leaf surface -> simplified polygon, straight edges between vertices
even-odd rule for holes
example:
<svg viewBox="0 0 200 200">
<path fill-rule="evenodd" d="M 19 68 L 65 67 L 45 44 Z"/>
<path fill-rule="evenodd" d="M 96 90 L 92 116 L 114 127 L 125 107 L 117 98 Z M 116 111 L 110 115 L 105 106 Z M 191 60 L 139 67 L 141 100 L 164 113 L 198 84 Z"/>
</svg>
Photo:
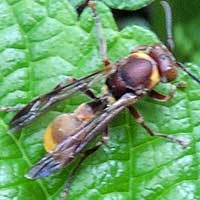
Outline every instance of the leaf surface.
<svg viewBox="0 0 200 200">
<path fill-rule="evenodd" d="M 135 123 L 127 112 L 121 113 L 113 122 L 110 127 L 110 141 L 84 161 L 74 181 L 69 194 L 69 200 L 95 200 L 102 199 L 107 200 L 114 199 L 159 200 L 164 199 L 169 200 L 174 199 L 179 200 L 199 199 L 199 160 L 200 120 L 199 115 L 200 99 L 200 91 L 198 85 L 182 74 L 179 78 L 188 82 L 188 88 L 178 91 L 173 100 L 167 103 L 157 103 L 147 98 L 137 103 L 137 107 L 143 114 L 147 123 L 155 130 L 191 140 L 188 149 L 182 149 L 179 145 L 157 138 L 150 138 L 142 128 Z M 98 51 L 95 27 L 89 10 L 84 11 L 79 21 L 73 8 L 67 1 L 45 0 L 30 1 L 2 0 L 0 6 L 0 105 L 10 105 L 25 104 L 37 96 L 49 91 L 68 76 L 82 77 L 102 67 L 100 55 Z M 60 113 L 72 111 L 79 104 L 88 100 L 84 95 L 79 94 L 71 98 L 55 108 L 28 127 L 24 128 L 21 132 L 15 135 L 10 134 L 7 125 L 13 114 L 9 113 L 1 113 L 0 126 L 1 139 L 0 144 L 1 153 L 0 158 L 0 199 L 5 200 L 15 199 L 20 200 L 35 199 L 58 199 L 70 170 L 75 166 L 77 159 L 63 170 L 49 177 L 35 181 L 27 180 L 24 176 L 30 167 L 45 154 L 42 142 L 43 133 L 49 122 Z M 108 8 L 103 3 L 98 3 L 98 9 L 108 44 L 108 54 L 113 62 L 125 56 L 136 46 L 142 44 L 148 45 L 158 41 L 153 33 L 137 26 L 129 27 L 119 32 Z M 196 65 L 189 65 L 200 76 Z M 168 86 L 165 91 L 169 90 Z"/>
<path fill-rule="evenodd" d="M 103 2 L 110 7 L 115 9 L 130 10 L 136 10 L 146 6 L 154 1 L 155 0 L 101 0 L 101 2 Z M 73 6 L 77 7 L 84 3 L 86 1 L 84 0 L 69 0 Z"/>
</svg>

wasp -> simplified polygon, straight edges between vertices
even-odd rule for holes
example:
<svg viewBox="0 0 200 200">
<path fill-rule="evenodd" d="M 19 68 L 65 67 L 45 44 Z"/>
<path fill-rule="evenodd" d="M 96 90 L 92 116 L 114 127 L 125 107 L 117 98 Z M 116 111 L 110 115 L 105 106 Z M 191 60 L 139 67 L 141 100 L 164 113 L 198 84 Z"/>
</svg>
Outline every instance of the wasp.
<svg viewBox="0 0 200 200">
<path fill-rule="evenodd" d="M 188 71 L 184 65 L 176 60 L 172 53 L 173 45 L 173 41 L 170 29 L 169 20 L 167 20 L 167 34 L 168 36 L 167 45 L 159 43 L 149 46 L 143 45 L 136 48 L 125 58 L 113 63 L 109 59 L 107 55 L 107 47 L 106 42 L 103 36 L 103 29 L 93 0 L 89 0 L 88 3 L 93 13 L 96 25 L 98 40 L 99 38 L 99 47 L 104 65 L 103 69 L 80 79 L 72 78 L 66 83 L 60 83 L 50 92 L 38 97 L 19 110 L 10 122 L 10 129 L 14 132 L 18 131 L 24 127 L 31 123 L 50 108 L 59 102 L 80 91 L 92 99 L 91 101 L 80 105 L 73 113 L 66 113 L 58 116 L 50 123 L 45 132 L 44 137 L 44 144 L 47 154 L 32 167 L 26 175 L 27 178 L 34 179 L 45 177 L 69 164 L 77 155 L 82 154 L 83 156 L 75 170 L 71 172 L 70 177 L 66 185 L 63 197 L 66 196 L 74 176 L 82 161 L 89 155 L 98 149 L 101 145 L 105 143 L 109 137 L 108 132 L 108 125 L 113 119 L 117 115 L 124 110 L 127 109 L 136 121 L 152 136 L 161 137 L 177 143 L 186 148 L 187 142 L 183 140 L 166 134 L 156 133 L 146 124 L 142 116 L 133 104 L 142 98 L 147 95 L 156 100 L 164 102 L 170 100 L 174 95 L 177 88 L 186 86 L 182 82 L 173 86 L 171 92 L 167 95 L 160 94 L 153 88 L 161 82 L 166 83 L 176 80 L 179 68 L 186 72 L 191 78 L 200 84 L 200 80 Z M 95 80 L 106 77 L 105 85 L 101 96 L 97 97 L 90 88 L 91 83 Z M 162 3 L 167 19 L 171 18 L 171 11 L 169 5 L 166 1 L 162 1 Z M 85 149 L 99 134 L 103 137 L 92 149 Z M 13 110 L 16 108 L 5 107 L 1 110 Z"/>
</svg>

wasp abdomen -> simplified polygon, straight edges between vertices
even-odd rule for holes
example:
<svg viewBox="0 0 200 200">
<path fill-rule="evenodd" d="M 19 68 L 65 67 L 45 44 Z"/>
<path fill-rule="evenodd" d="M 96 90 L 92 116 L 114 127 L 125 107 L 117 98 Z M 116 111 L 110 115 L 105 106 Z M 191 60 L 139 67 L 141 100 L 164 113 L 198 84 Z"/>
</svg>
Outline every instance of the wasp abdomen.
<svg viewBox="0 0 200 200">
<path fill-rule="evenodd" d="M 47 129 L 44 135 L 44 146 L 46 151 L 48 152 L 52 151 L 55 147 L 65 139 L 76 132 L 87 123 L 91 121 L 96 115 L 98 112 L 105 108 L 106 104 L 102 101 L 100 99 L 95 101 L 81 104 L 73 113 L 68 113 L 57 116 L 50 124 Z"/>
<path fill-rule="evenodd" d="M 69 113 L 67 114 L 63 114 L 56 117 L 48 127 L 45 133 L 44 138 L 44 146 L 47 152 L 48 152 L 54 149 L 55 147 L 55 146 L 68 137 L 68 136 L 73 134 L 81 124 L 82 122 L 76 117 L 74 113 Z"/>
</svg>

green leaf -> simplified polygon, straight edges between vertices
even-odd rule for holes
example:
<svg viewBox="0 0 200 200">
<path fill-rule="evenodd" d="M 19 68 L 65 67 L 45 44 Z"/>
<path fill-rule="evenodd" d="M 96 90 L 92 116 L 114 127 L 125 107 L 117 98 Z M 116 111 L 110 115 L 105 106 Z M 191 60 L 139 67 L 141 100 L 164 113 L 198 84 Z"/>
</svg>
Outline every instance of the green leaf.
<svg viewBox="0 0 200 200">
<path fill-rule="evenodd" d="M 85 160 L 75 178 L 69 194 L 69 199 L 73 200 L 120 199 L 152 200 L 159 199 L 174 199 L 179 200 L 199 199 L 199 156 L 198 152 L 200 136 L 200 120 L 199 116 L 200 112 L 199 89 L 198 85 L 182 74 L 180 80 L 188 81 L 188 87 L 177 92 L 173 100 L 167 103 L 157 103 L 147 98 L 137 103 L 139 109 L 143 114 L 147 122 L 154 130 L 173 135 L 190 140 L 189 148 L 183 149 L 178 145 L 162 139 L 149 137 L 143 129 L 135 123 L 127 112 L 121 113 L 113 122 L 110 127 L 110 140 L 94 154 Z M 26 104 L 35 97 L 49 91 L 62 80 L 69 76 L 81 77 L 103 67 L 98 50 L 95 27 L 89 10 L 85 11 L 78 21 L 76 13 L 68 2 L 54 0 L 46 1 L 42 0 L 32 1 L 1 0 L 0 5 L 0 89 L 0 105 L 9 105 Z M 0 128 L 0 153 L 0 199 L 5 200 L 15 199 L 20 200 L 35 199 L 58 199 L 70 170 L 75 166 L 77 159 L 63 170 L 44 179 L 33 181 L 27 180 L 24 176 L 30 167 L 45 154 L 42 141 L 44 131 L 48 124 L 54 117 L 62 112 L 70 112 L 80 103 L 89 100 L 83 95 L 79 94 L 74 96 L 43 116 L 31 125 L 15 135 L 11 135 L 7 125 L 13 114 L 1 113 Z M 155 35 L 149 31 L 137 26 L 129 27 L 119 33 L 108 7 L 98 2 L 98 9 L 108 44 L 108 54 L 113 62 L 127 55 L 136 46 L 142 44 L 149 45 L 158 41 Z M 198 68 L 194 65 L 189 65 L 194 70 Z M 197 69 L 196 74 L 200 75 Z"/>
<path fill-rule="evenodd" d="M 113 0 L 104 0 L 105 3 L 111 7 L 116 9 L 131 10 L 136 10 L 146 6 L 154 1 L 155 0 L 131 0 L 127 1 Z"/>
<path fill-rule="evenodd" d="M 118 0 L 101 0 L 101 2 L 103 2 L 110 7 L 115 9 L 130 10 L 136 10 L 146 6 L 153 2 L 155 0 L 128 0 L 124 1 Z M 85 0 L 69 0 L 74 7 L 78 7 L 79 6 L 85 2 Z"/>
</svg>

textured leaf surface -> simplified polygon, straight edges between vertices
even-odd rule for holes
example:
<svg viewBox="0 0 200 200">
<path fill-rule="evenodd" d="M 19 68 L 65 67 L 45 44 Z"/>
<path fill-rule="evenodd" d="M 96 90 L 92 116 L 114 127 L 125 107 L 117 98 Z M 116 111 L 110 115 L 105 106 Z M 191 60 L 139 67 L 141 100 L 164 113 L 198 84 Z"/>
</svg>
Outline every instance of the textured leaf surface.
<svg viewBox="0 0 200 200">
<path fill-rule="evenodd" d="M 152 0 L 131 0 L 127 1 L 113 0 L 104 0 L 104 2 L 108 5 L 113 8 L 121 9 L 134 10 L 139 9 L 143 7 L 144 7 L 154 1 Z"/>
<path fill-rule="evenodd" d="M 129 10 L 136 10 L 146 6 L 155 0 L 100 0 L 105 3 L 112 8 L 116 9 Z M 86 1 L 84 0 L 69 0 L 72 4 L 73 6 L 77 7 Z"/>
<path fill-rule="evenodd" d="M 157 138 L 150 138 L 141 127 L 134 122 L 128 113 L 124 112 L 114 120 L 110 128 L 110 141 L 86 160 L 78 173 L 70 191 L 69 199 L 93 200 L 98 199 L 111 200 L 109 199 L 164 200 L 192 200 L 200 198 L 199 181 L 199 160 L 200 120 L 199 116 L 200 94 L 199 86 L 185 76 L 179 77 L 188 82 L 188 88 L 178 91 L 174 99 L 168 103 L 157 103 L 147 98 L 137 104 L 149 125 L 156 131 L 172 134 L 190 140 L 190 146 L 186 149 L 182 149 L 179 145 Z M 67 1 L 59 1 L 55 0 L 45 1 L 39 0 L 31 1 L 1 0 L 0 5 L 0 88 L 0 105 L 8 105 L 25 104 L 35 97 L 50 90 L 60 81 L 69 76 L 81 77 L 102 67 L 97 45 L 94 25 L 90 12 L 86 11 L 82 15 L 79 22 L 75 12 Z M 5 200 L 15 199 L 20 200 L 35 199 L 58 199 L 69 170 L 73 168 L 76 161 L 64 170 L 42 180 L 32 181 L 25 179 L 24 175 L 27 171 L 44 153 L 42 142 L 42 136 L 45 128 L 52 119 L 61 112 L 68 112 L 72 110 L 80 103 L 88 99 L 82 95 L 76 95 L 42 117 L 37 121 L 16 135 L 10 135 L 7 125 L 13 113 L 1 114 L 0 127 L 0 147 L 1 151 L 0 158 L 0 199 Z M 130 50 L 140 44 L 151 44 L 157 41 L 156 37 L 151 32 L 136 26 L 130 27 L 118 32 L 113 19 L 108 9 L 102 4 L 98 4 L 98 11 L 104 26 L 108 43 L 109 57 L 114 61 L 127 55 Z M 194 65 L 189 66 L 199 75 L 198 67 Z"/>
</svg>

